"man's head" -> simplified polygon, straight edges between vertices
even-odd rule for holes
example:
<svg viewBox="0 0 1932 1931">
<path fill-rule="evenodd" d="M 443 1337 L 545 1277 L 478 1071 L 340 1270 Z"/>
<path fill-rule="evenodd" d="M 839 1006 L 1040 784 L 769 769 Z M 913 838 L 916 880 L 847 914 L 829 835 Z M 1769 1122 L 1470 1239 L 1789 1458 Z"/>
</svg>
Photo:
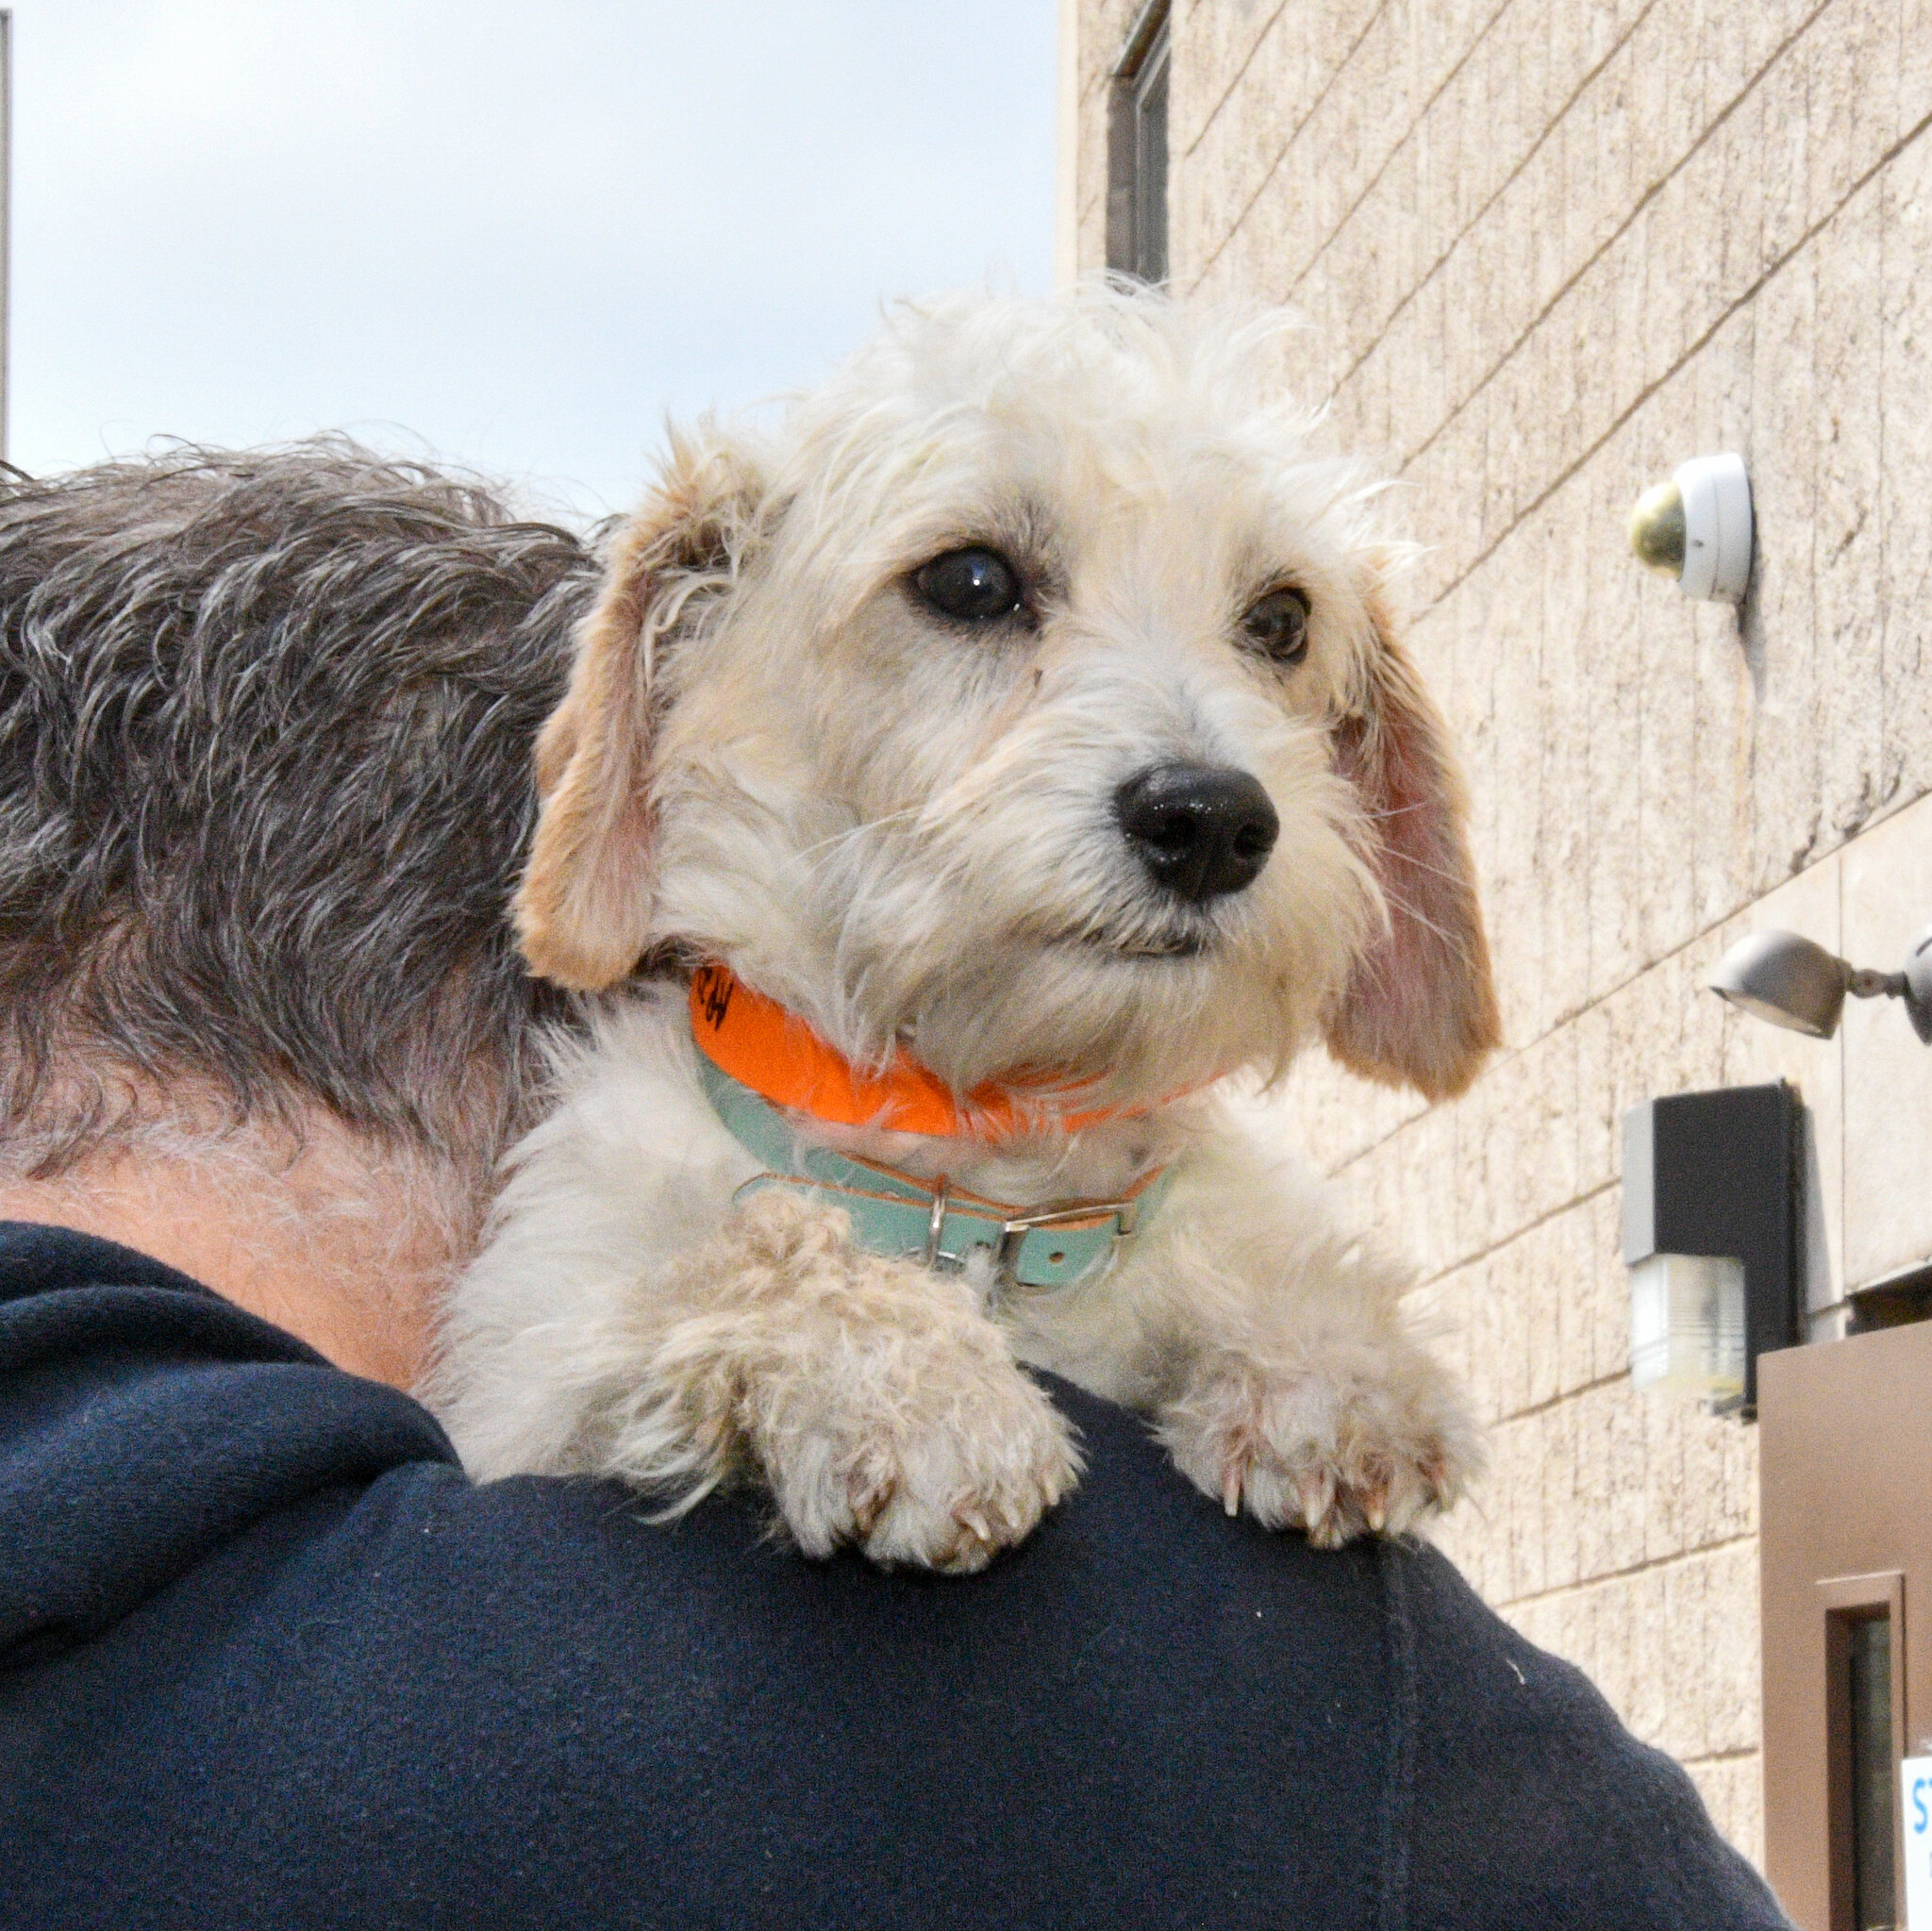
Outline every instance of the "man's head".
<svg viewBox="0 0 1932 1931">
<path fill-rule="evenodd" d="M 530 744 L 561 689 L 568 634 L 591 582 L 584 548 L 562 530 L 519 522 L 483 488 L 331 442 L 231 457 L 187 450 L 8 488 L 0 499 L 0 1167 L 7 1181 L 95 1190 L 136 1159 L 185 1161 L 247 1193 L 252 1171 L 320 1161 L 314 1201 L 348 1212 L 356 1168 L 441 1221 L 458 1246 L 486 1198 L 490 1168 L 528 1099 L 533 1024 L 557 1004 L 516 959 L 504 917 L 531 820 Z"/>
</svg>

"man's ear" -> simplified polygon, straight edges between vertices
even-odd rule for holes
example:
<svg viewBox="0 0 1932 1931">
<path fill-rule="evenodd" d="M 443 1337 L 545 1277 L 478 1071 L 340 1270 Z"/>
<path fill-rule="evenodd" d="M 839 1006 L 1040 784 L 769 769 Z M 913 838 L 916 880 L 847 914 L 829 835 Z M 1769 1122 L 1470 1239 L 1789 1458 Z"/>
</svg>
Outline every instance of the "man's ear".
<svg viewBox="0 0 1932 1931">
<path fill-rule="evenodd" d="M 1354 1073 L 1391 1084 L 1407 1083 L 1433 1100 L 1464 1090 L 1502 1036 L 1467 830 L 1468 801 L 1463 779 L 1449 746 L 1446 725 L 1401 645 L 1378 573 L 1367 601 L 1374 635 L 1362 701 L 1336 728 L 1339 768 L 1360 794 L 1390 921 L 1331 1006 L 1324 1026 L 1330 1052 Z"/>
<path fill-rule="evenodd" d="M 532 972 L 574 990 L 600 990 L 627 975 L 646 945 L 652 908 L 652 830 L 646 788 L 657 655 L 693 602 L 711 599 L 735 582 L 764 496 L 763 479 L 746 452 L 713 436 L 698 441 L 675 433 L 658 484 L 609 544 L 598 595 L 579 628 L 567 693 L 540 734 L 535 754 L 541 813 L 512 913 L 522 950 Z"/>
</svg>

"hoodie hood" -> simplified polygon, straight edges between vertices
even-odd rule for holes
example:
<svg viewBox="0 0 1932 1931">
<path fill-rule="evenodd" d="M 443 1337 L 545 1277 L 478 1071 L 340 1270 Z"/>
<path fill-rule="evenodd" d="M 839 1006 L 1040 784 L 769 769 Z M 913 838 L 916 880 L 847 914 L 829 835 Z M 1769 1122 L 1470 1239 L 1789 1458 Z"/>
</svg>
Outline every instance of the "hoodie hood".
<svg viewBox="0 0 1932 1931">
<path fill-rule="evenodd" d="M 117 1244 L 58 1228 L 0 1221 L 0 1664 L 24 1662 L 89 1639 L 160 1590 L 255 1520 L 320 1490 L 371 1479 L 410 1461 L 458 1464 L 453 1447 L 429 1414 L 402 1392 L 341 1373 L 305 1344 L 164 1265 Z"/>
</svg>

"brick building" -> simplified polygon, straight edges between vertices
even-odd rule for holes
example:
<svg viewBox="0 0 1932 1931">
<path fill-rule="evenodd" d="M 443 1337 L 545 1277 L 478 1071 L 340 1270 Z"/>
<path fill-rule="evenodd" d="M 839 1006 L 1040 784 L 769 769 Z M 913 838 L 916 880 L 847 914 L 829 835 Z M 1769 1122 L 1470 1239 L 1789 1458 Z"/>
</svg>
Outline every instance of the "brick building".
<svg viewBox="0 0 1932 1931">
<path fill-rule="evenodd" d="M 1838 1334 L 1857 1292 L 1932 1257 L 1932 1059 L 1885 1002 L 1852 1007 L 1837 1039 L 1814 1041 L 1746 1020 L 1702 989 L 1714 959 L 1745 931 L 1789 925 L 1860 961 L 1895 966 L 1932 902 L 1932 0 L 1063 0 L 1060 271 L 1139 265 L 1178 290 L 1293 304 L 1311 325 L 1280 371 L 1285 391 L 1332 405 L 1327 434 L 1402 478 L 1408 531 L 1429 547 L 1412 591 L 1412 648 L 1460 736 L 1508 1044 L 1465 1098 L 1436 1107 L 1358 1084 L 1316 1056 L 1290 1092 L 1309 1149 L 1416 1257 L 1493 1430 L 1494 1467 L 1477 1510 L 1460 1510 L 1444 1541 L 1488 1599 L 1536 1640 L 1583 1665 L 1635 1730 L 1686 1762 L 1723 1830 L 1762 1859 L 1757 1428 L 1630 1386 L 1628 1283 L 1618 1245 L 1620 1115 L 1645 1096 L 1789 1077 L 1808 1107 L 1807 1316 L 1813 1339 Z M 1686 458 L 1728 448 L 1748 458 L 1760 549 L 1744 608 L 1690 603 L 1630 560 L 1623 529 L 1632 499 Z"/>
</svg>

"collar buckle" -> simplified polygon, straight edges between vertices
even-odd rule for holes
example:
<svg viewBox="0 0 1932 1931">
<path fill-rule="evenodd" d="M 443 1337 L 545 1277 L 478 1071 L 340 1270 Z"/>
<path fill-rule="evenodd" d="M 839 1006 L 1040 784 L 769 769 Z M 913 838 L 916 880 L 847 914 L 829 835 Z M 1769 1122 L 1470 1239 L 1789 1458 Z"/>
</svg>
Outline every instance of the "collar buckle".
<svg viewBox="0 0 1932 1931">
<path fill-rule="evenodd" d="M 1112 1200 L 1058 1202 L 998 1221 L 999 1237 L 994 1251 L 997 1271 L 1008 1283 L 1016 1283 L 1023 1246 L 1029 1234 L 1059 1227 L 1086 1229 L 1097 1222 L 1112 1218 L 1108 1253 L 1110 1258 L 1135 1232 L 1140 1206 L 1136 1197 Z M 926 1267 L 964 1267 L 973 1248 L 956 1253 L 942 1245 L 946 1224 L 952 1211 L 949 1177 L 941 1174 L 931 1182 L 931 1203 L 921 1260 Z M 984 1224 L 983 1210 L 961 1207 L 962 1214 Z"/>
<path fill-rule="evenodd" d="M 1015 1276 L 1022 1246 L 1028 1233 L 1058 1226 L 1081 1226 L 1110 1215 L 1114 1220 L 1109 1255 L 1117 1255 L 1122 1245 L 1134 1234 L 1138 1216 L 1138 1200 L 1130 1197 L 1112 1201 L 1091 1201 L 1053 1204 L 1004 1221 L 996 1258 L 1001 1273 L 1010 1279 Z"/>
</svg>

